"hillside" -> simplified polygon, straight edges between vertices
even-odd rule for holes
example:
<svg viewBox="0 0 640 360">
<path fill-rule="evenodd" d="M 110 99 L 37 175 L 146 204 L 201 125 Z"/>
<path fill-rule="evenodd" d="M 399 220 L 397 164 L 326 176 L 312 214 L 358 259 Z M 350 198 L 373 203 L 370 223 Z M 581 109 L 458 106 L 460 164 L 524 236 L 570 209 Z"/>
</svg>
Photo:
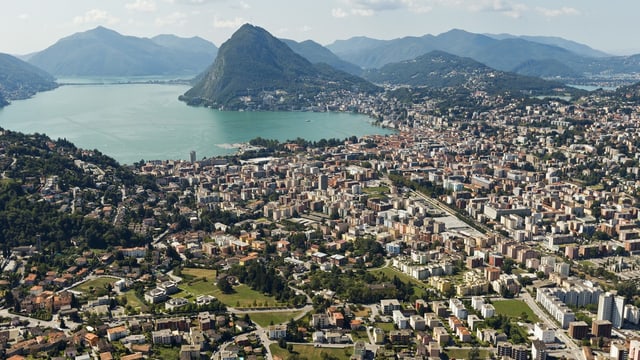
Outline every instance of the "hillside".
<svg viewBox="0 0 640 360">
<path fill-rule="evenodd" d="M 32 96 L 38 92 L 50 90 L 57 87 L 55 79 L 44 71 L 17 58 L 7 54 L 0 54 L 0 107 L 7 105 L 10 100 L 24 99 Z"/>
<path fill-rule="evenodd" d="M 231 38 L 221 46 L 215 61 L 196 85 L 182 96 L 182 100 L 194 105 L 206 105 L 231 109 L 246 108 L 250 102 L 254 106 L 272 108 L 276 104 L 285 108 L 294 108 L 308 106 L 313 103 L 312 98 L 323 92 L 344 91 L 378 91 L 376 87 L 362 79 L 321 64 L 314 65 L 302 56 L 297 54 L 288 46 L 261 28 L 246 24 L 233 34 Z"/>
<path fill-rule="evenodd" d="M 215 46 L 203 47 L 203 39 L 184 39 L 173 36 L 161 36 L 154 39 L 125 36 L 103 27 L 97 27 L 95 29 L 65 37 L 46 49 L 31 56 L 28 62 L 58 76 L 141 76 L 164 75 L 181 75 L 190 76 L 200 73 L 209 65 L 215 55 Z M 197 46 L 193 47 L 194 42 Z"/>
<path fill-rule="evenodd" d="M 434 51 L 415 59 L 387 65 L 378 70 L 370 70 L 365 73 L 365 78 L 373 82 L 399 86 L 406 85 L 416 87 L 427 87 L 439 89 L 461 87 L 471 91 L 485 91 L 492 94 L 509 93 L 546 94 L 554 93 L 556 88 L 564 88 L 562 84 L 541 79 L 492 69 L 472 59 L 460 57 L 439 51 Z"/>
<path fill-rule="evenodd" d="M 572 52 L 580 56 L 597 58 L 604 57 L 611 57 L 611 55 L 602 51 L 592 48 L 587 45 L 559 37 L 547 36 L 530 36 L 524 35 L 520 36 L 508 34 L 484 34 L 490 37 L 500 40 L 513 38 L 517 38 L 537 43 L 555 46 L 559 47 Z"/>
<path fill-rule="evenodd" d="M 295 52 L 308 60 L 314 64 L 324 63 L 333 67 L 338 70 L 344 71 L 353 75 L 360 76 L 363 70 L 358 66 L 343 60 L 334 54 L 328 49 L 313 41 L 309 40 L 301 42 L 297 42 L 293 40 L 285 39 L 280 39 L 286 44 Z"/>
</svg>

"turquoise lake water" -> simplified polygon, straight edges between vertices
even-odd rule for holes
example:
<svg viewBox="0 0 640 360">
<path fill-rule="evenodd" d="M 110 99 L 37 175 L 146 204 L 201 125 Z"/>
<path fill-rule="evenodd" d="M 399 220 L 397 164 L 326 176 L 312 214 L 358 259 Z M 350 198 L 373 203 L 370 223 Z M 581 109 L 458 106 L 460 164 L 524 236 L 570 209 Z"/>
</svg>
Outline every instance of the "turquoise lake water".
<svg viewBox="0 0 640 360">
<path fill-rule="evenodd" d="M 311 140 L 391 133 L 391 131 L 373 125 L 367 116 L 345 113 L 280 112 L 228 112 L 188 106 L 176 99 L 190 87 L 183 85 L 147 84 L 112 84 L 108 85 L 66 85 L 52 91 L 41 93 L 28 100 L 15 101 L 10 105 L 0 110 L 0 128 L 28 133 L 43 133 L 54 139 L 65 138 L 84 149 L 97 149 L 124 164 L 130 164 L 139 160 L 174 159 L 188 159 L 190 151 L 195 150 L 198 158 L 230 154 L 236 151 L 232 144 L 242 143 L 259 136 L 282 141 L 299 137 Z"/>
</svg>

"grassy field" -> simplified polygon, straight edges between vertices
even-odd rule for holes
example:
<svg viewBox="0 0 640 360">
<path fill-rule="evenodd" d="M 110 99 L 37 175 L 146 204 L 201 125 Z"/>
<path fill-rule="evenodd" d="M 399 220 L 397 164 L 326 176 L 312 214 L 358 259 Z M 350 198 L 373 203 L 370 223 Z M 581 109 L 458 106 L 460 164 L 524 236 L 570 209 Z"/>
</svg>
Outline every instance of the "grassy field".
<svg viewBox="0 0 640 360">
<path fill-rule="evenodd" d="M 461 349 L 449 348 L 445 350 L 445 354 L 447 355 L 450 360 L 457 359 L 468 359 L 468 354 L 470 350 L 468 349 Z M 479 350 L 480 358 L 482 359 L 486 359 L 490 358 L 490 354 L 491 354 L 489 350 Z"/>
<path fill-rule="evenodd" d="M 375 327 L 379 328 L 387 332 L 391 331 L 395 329 L 394 324 L 390 322 L 391 323 L 383 323 L 377 322 L 379 323 L 375 323 L 374 326 Z"/>
<path fill-rule="evenodd" d="M 388 196 L 385 195 L 390 193 L 390 189 L 387 187 L 366 187 L 361 190 L 365 193 L 368 194 L 370 199 L 384 199 Z"/>
<path fill-rule="evenodd" d="M 103 289 L 108 284 L 113 285 L 119 279 L 110 277 L 99 277 L 101 278 L 96 278 L 85 282 L 77 286 L 72 289 L 73 290 L 85 293 L 85 294 L 90 295 L 93 289 Z"/>
<path fill-rule="evenodd" d="M 378 269 L 372 270 L 373 274 L 381 278 L 383 273 L 389 279 L 393 279 L 394 275 L 401 281 L 406 284 L 410 283 L 414 285 L 414 294 L 418 297 L 422 297 L 425 293 L 426 285 L 418 280 L 411 277 L 393 268 L 389 267 L 386 267 Z"/>
<path fill-rule="evenodd" d="M 280 348 L 277 344 L 272 344 L 270 347 L 273 357 L 278 356 L 283 359 L 287 359 L 291 356 L 295 354 L 299 355 L 299 358 L 305 358 L 309 360 L 323 360 L 322 354 L 325 353 L 330 356 L 343 360 L 349 359 L 353 351 L 353 345 L 343 349 L 325 348 L 317 348 L 312 345 L 293 345 L 293 353 L 289 353 L 288 350 Z"/>
<path fill-rule="evenodd" d="M 199 276 L 191 280 L 187 280 L 180 283 L 179 287 L 182 291 L 173 295 L 173 297 L 192 298 L 202 295 L 210 295 L 215 297 L 227 306 L 234 307 L 245 307 L 249 308 L 260 307 L 274 307 L 282 304 L 277 303 L 274 297 L 265 295 L 253 290 L 247 286 L 242 284 L 234 287 L 235 292 L 231 294 L 225 294 L 217 287 L 213 278 Z M 202 274 L 203 269 L 194 269 L 193 273 L 189 268 L 190 273 L 194 274 L 198 273 Z"/>
<path fill-rule="evenodd" d="M 160 346 L 154 346 L 153 349 L 153 353 L 160 359 L 176 359 L 180 358 L 180 347 L 173 347 L 158 345 Z"/>
<path fill-rule="evenodd" d="M 182 275 L 185 279 L 189 279 L 206 278 L 210 281 L 214 281 L 217 276 L 217 271 L 212 269 L 190 268 L 183 268 L 182 271 Z"/>
<path fill-rule="evenodd" d="M 353 312 L 354 316 L 359 317 L 369 317 L 371 313 L 371 309 L 367 307 L 365 307 L 361 310 L 355 311 Z"/>
<path fill-rule="evenodd" d="M 538 318 L 524 301 L 513 299 L 515 300 L 502 300 L 492 302 L 497 314 L 502 314 L 517 320 L 522 320 L 522 313 L 525 313 L 527 315 L 527 319 L 533 322 L 537 322 Z"/>
<path fill-rule="evenodd" d="M 124 295 L 127 300 L 127 305 L 131 305 L 130 306 L 135 309 L 139 309 L 140 311 L 145 312 L 148 310 L 148 307 L 138 298 L 133 290 L 130 290 L 124 293 Z"/>
<path fill-rule="evenodd" d="M 351 331 L 351 335 L 354 342 L 360 340 L 364 340 L 365 342 L 369 342 L 369 339 L 366 331 L 364 330 L 359 330 L 357 331 Z"/>
<path fill-rule="evenodd" d="M 263 327 L 266 327 L 272 324 L 278 324 L 285 323 L 292 319 L 301 314 L 301 312 L 291 311 L 283 311 L 281 312 L 275 311 L 272 312 L 249 313 L 250 319 L 254 322 Z M 244 316 L 244 313 L 239 313 L 238 317 Z"/>
</svg>

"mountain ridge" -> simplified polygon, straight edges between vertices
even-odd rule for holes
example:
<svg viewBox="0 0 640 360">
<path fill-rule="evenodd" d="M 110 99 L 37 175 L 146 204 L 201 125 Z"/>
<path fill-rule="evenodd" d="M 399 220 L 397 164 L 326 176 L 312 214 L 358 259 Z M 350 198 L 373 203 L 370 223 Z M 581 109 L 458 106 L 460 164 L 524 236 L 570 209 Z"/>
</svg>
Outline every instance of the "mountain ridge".
<svg viewBox="0 0 640 360">
<path fill-rule="evenodd" d="M 202 42 L 198 40 L 181 38 L 174 36 L 151 39 L 125 35 L 101 26 L 90 30 L 73 34 L 59 40 L 54 44 L 43 50 L 30 56 L 28 62 L 41 68 L 56 76 L 137 76 L 160 75 L 187 75 L 192 76 L 202 72 L 215 56 L 215 51 L 203 52 L 200 45 L 196 51 L 187 51 L 188 46 L 177 46 L 179 42 Z"/>
<path fill-rule="evenodd" d="M 535 77 L 526 76 L 493 69 L 470 58 L 461 57 L 441 51 L 436 50 L 411 60 L 384 65 L 381 69 L 370 70 L 365 73 L 365 78 L 375 83 L 383 83 L 396 86 L 429 87 L 438 89 L 462 87 L 470 91 L 484 91 L 493 95 L 509 93 L 549 94 L 554 93 L 556 89 L 565 87 L 563 84 L 545 80 Z"/>
<path fill-rule="evenodd" d="M 361 91 L 378 91 L 377 87 L 360 78 L 321 64 L 314 65 L 307 59 L 293 51 L 289 46 L 260 27 L 244 24 L 220 48 L 216 59 L 197 84 L 179 98 L 191 105 L 206 105 L 234 109 L 244 108 L 247 102 L 259 98 L 263 99 L 261 106 L 268 102 L 276 102 L 284 106 L 309 106 L 309 99 L 321 92 L 347 90 L 355 88 Z"/>
<path fill-rule="evenodd" d="M 338 56 L 365 69 L 380 68 L 387 64 L 413 59 L 434 50 L 439 50 L 459 56 L 471 58 L 495 69 L 516 72 L 525 75 L 554 78 L 582 78 L 600 74 L 620 74 L 640 72 L 640 65 L 635 56 L 612 56 L 579 43 L 555 37 L 516 36 L 507 34 L 497 35 L 477 34 L 458 29 L 453 29 L 435 36 L 430 35 L 402 37 L 390 40 L 379 40 L 363 37 L 354 37 L 350 39 L 337 41 L 326 46 Z M 551 70 L 540 65 L 551 60 L 555 62 Z"/>
</svg>

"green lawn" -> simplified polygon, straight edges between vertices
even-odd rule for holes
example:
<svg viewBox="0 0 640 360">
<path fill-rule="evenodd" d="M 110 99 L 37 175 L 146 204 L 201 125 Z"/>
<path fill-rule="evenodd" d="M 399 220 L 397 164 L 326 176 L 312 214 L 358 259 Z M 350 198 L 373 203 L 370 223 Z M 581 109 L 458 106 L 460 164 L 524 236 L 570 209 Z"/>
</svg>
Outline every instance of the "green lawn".
<svg viewBox="0 0 640 360">
<path fill-rule="evenodd" d="M 387 187 L 366 187 L 361 190 L 365 193 L 368 194 L 370 199 L 384 199 L 388 197 L 385 195 L 390 193 L 390 189 Z"/>
<path fill-rule="evenodd" d="M 250 319 L 254 322 L 263 327 L 266 327 L 272 324 L 280 324 L 285 323 L 301 314 L 301 312 L 291 311 L 275 311 L 271 312 L 249 313 Z M 244 316 L 244 313 L 239 313 L 238 317 Z"/>
<path fill-rule="evenodd" d="M 364 330 L 359 330 L 357 331 L 351 331 L 351 335 L 354 342 L 360 340 L 364 340 L 365 342 L 369 342 L 369 339 L 366 331 Z"/>
<path fill-rule="evenodd" d="M 89 280 L 77 286 L 72 289 L 73 290 L 85 293 L 87 295 L 91 295 L 95 289 L 104 289 L 107 284 L 113 285 L 119 279 L 111 277 L 102 277 L 90 280 Z"/>
<path fill-rule="evenodd" d="M 359 317 L 369 317 L 371 313 L 371 309 L 367 307 L 365 307 L 361 310 L 358 310 L 353 312 L 354 316 Z"/>
<path fill-rule="evenodd" d="M 265 295 L 253 290 L 247 286 L 242 284 L 234 287 L 235 292 L 231 294 L 225 294 L 220 291 L 213 280 L 208 278 L 198 277 L 193 280 L 180 282 L 179 287 L 182 291 L 174 295 L 173 297 L 194 298 L 200 295 L 210 295 L 215 297 L 229 307 L 245 307 L 249 308 L 260 307 L 273 307 L 283 305 L 276 302 L 274 297 Z"/>
<path fill-rule="evenodd" d="M 468 354 L 470 350 L 468 349 L 463 349 L 449 348 L 445 350 L 445 352 L 450 360 L 457 359 L 467 359 L 469 358 Z M 479 350 L 479 354 L 481 359 L 486 359 L 490 358 L 491 351 L 487 350 L 481 350 L 483 349 Z"/>
<path fill-rule="evenodd" d="M 305 358 L 309 360 L 322 360 L 327 356 L 323 357 L 323 353 L 341 360 L 348 360 L 353 352 L 353 346 L 349 346 L 343 349 L 326 348 L 316 347 L 313 345 L 303 345 L 293 344 L 293 353 L 289 353 L 288 350 L 280 348 L 277 344 L 271 344 L 270 349 L 273 356 L 278 356 L 283 359 L 287 359 L 295 354 L 299 355 L 299 358 Z"/>
<path fill-rule="evenodd" d="M 135 309 L 139 309 L 140 311 L 145 312 L 148 310 L 148 307 L 143 303 L 141 299 L 138 298 L 133 290 L 130 290 L 124 293 L 124 295 L 127 300 L 127 305 L 129 305 Z"/>
<path fill-rule="evenodd" d="M 179 359 L 180 357 L 180 347 L 178 346 L 167 346 L 157 345 L 153 347 L 153 352 L 155 356 L 156 357 L 160 359 Z"/>
<path fill-rule="evenodd" d="M 515 300 L 504 300 L 494 301 L 492 303 L 496 310 L 496 313 L 505 315 L 516 320 L 523 320 L 522 315 L 523 311 L 528 317 L 526 318 L 532 322 L 537 322 L 538 318 L 524 301 L 513 299 Z"/>
<path fill-rule="evenodd" d="M 387 332 L 394 330 L 395 330 L 394 324 L 392 322 L 388 323 L 384 323 L 378 322 L 374 324 L 374 328 L 375 327 L 379 328 Z"/>
<path fill-rule="evenodd" d="M 191 268 L 185 268 L 181 271 L 184 278 L 187 279 L 207 278 L 209 282 L 210 281 L 214 281 L 217 276 L 217 271 L 213 269 Z"/>
<path fill-rule="evenodd" d="M 383 267 L 383 268 L 371 270 L 373 274 L 381 278 L 383 274 L 389 279 L 391 279 L 395 276 L 404 283 L 409 283 L 413 284 L 414 292 L 415 295 L 420 298 L 425 294 L 426 285 L 420 281 L 405 274 L 393 268 L 389 267 Z"/>
</svg>

